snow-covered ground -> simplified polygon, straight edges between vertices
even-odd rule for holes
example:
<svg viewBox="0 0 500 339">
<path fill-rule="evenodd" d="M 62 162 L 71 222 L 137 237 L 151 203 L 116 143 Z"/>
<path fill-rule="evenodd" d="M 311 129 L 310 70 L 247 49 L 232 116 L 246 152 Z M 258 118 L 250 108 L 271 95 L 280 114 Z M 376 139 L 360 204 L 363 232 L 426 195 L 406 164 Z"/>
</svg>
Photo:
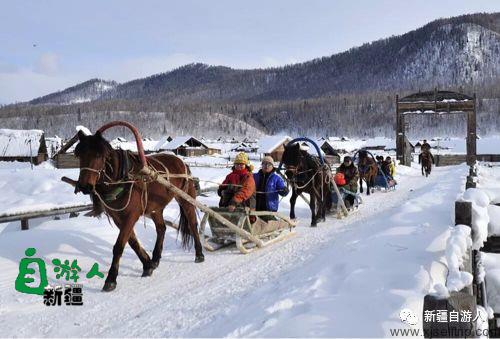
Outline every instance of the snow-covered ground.
<svg viewBox="0 0 500 339">
<path fill-rule="evenodd" d="M 302 200 L 298 201 L 297 212 L 300 222 L 294 237 L 245 256 L 232 247 L 213 253 L 205 252 L 205 263 L 194 264 L 194 252 L 181 250 L 175 230 L 168 229 L 161 264 L 150 278 L 141 278 L 142 264 L 128 246 L 122 257 L 116 292 L 101 293 L 103 281 L 98 278 L 87 279 L 82 273 L 79 282 L 83 284 L 83 306 L 44 307 L 41 296 L 18 293 L 14 288 L 19 263 L 28 247 L 37 248 L 36 256 L 45 260 L 50 284 L 62 284 L 63 280 L 56 280 L 51 259 L 77 259 L 84 273 L 97 261 L 101 271 L 106 272 L 110 265 L 112 250 L 118 231 L 104 218 L 98 219 L 81 216 L 72 219 L 52 220 L 47 218 L 30 221 L 30 231 L 20 231 L 18 223 L 0 224 L 0 332 L 2 336 L 114 336 L 258 336 L 390 336 L 390 328 L 409 328 L 398 317 L 402 309 L 411 309 L 419 321 L 413 328 L 420 328 L 423 297 L 440 281 L 434 281 L 432 271 L 442 268 L 449 228 L 453 221 L 454 202 L 462 190 L 468 167 L 460 166 L 435 168 L 429 178 L 422 178 L 419 168 L 397 167 L 398 190 L 391 192 L 377 192 L 369 197 L 363 196 L 364 203 L 358 212 L 340 221 L 331 216 L 316 228 L 309 228 L 309 209 Z M 57 170 L 50 168 L 35 168 L 31 180 L 20 181 L 30 169 L 17 165 L 13 169 L 1 163 L 2 203 L 15 199 L 19 206 L 48 203 L 43 198 L 50 197 L 50 203 L 73 203 L 89 199 L 74 195 L 69 185 L 57 182 L 62 175 L 77 176 L 76 170 Z M 136 231 L 145 249 L 151 253 L 156 235 L 152 221 L 141 219 L 136 226 Z M 194 175 L 220 183 L 228 169 L 193 168 Z M 165 217 L 175 220 L 178 216 L 178 207 L 173 204 L 166 209 Z M 199 199 L 211 206 L 218 202 L 214 194 Z M 286 197 L 281 203 L 281 212 L 288 213 L 289 205 Z M 38 188 L 39 192 L 30 203 L 24 204 Z M 11 202 L 10 210 L 17 205 Z"/>
</svg>

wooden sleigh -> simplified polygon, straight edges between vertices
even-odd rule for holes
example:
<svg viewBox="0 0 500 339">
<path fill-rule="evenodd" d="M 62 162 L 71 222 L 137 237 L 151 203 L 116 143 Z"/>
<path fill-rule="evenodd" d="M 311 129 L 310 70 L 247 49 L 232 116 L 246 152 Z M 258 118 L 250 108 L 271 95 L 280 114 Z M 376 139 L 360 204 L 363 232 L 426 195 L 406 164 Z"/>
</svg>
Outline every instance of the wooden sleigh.
<svg viewBox="0 0 500 339">
<path fill-rule="evenodd" d="M 211 207 L 211 210 L 224 218 L 227 222 L 215 217 L 213 213 L 205 213 L 200 225 L 200 237 L 204 248 L 210 251 L 215 251 L 223 247 L 233 244 L 244 254 L 249 253 L 257 249 L 282 240 L 294 234 L 291 230 L 296 226 L 296 222 L 281 214 L 276 212 L 260 211 L 252 211 L 248 208 L 239 208 L 231 212 L 227 208 Z M 207 222 L 210 228 L 211 236 L 207 236 L 206 231 Z"/>
</svg>

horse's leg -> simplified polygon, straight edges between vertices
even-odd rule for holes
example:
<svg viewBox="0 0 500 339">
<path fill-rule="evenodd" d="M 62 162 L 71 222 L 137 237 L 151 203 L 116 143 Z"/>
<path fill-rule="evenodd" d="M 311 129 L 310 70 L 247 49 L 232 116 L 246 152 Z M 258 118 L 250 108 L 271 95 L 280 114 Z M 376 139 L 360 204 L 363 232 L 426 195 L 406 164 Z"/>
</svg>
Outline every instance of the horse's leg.
<svg viewBox="0 0 500 339">
<path fill-rule="evenodd" d="M 326 221 L 326 195 L 327 193 L 323 184 L 322 185 L 321 200 L 320 207 L 321 215 L 321 219 L 323 222 Z"/>
<path fill-rule="evenodd" d="M 360 193 L 363 193 L 363 177 L 361 174 L 359 179 L 360 187 Z"/>
<path fill-rule="evenodd" d="M 155 224 L 157 236 L 152 258 L 152 268 L 154 269 L 158 267 L 163 249 L 164 238 L 166 230 L 165 222 L 163 216 L 163 210 L 159 211 L 156 211 L 151 214 L 151 217 Z"/>
<path fill-rule="evenodd" d="M 116 279 L 118 275 L 119 263 L 121 257 L 125 246 L 128 241 L 133 228 L 139 217 L 139 215 L 131 216 L 130 214 L 126 220 L 120 220 L 118 223 L 115 219 L 115 224 L 119 227 L 120 231 L 119 235 L 113 248 L 113 260 L 103 287 L 103 291 L 109 292 L 115 289 L 117 284 Z"/>
<path fill-rule="evenodd" d="M 421 163 L 421 172 L 423 177 L 425 175 L 424 170 L 424 168 L 426 172 L 425 165 L 424 167 L 425 162 L 423 160 Z"/>
<path fill-rule="evenodd" d="M 316 205 L 316 195 L 313 191 L 310 195 L 310 207 L 312 220 L 311 221 L 311 227 L 316 227 L 317 225 Z"/>
<path fill-rule="evenodd" d="M 369 173 L 368 172 L 366 180 L 367 192 L 368 197 L 371 193 L 371 189 L 372 175 L 373 174 Z"/>
<path fill-rule="evenodd" d="M 290 199 L 290 219 L 295 219 L 295 206 L 298 195 L 296 190 L 294 189 L 292 189 L 292 195 Z"/>
<path fill-rule="evenodd" d="M 132 230 L 128 242 L 141 261 L 143 265 L 143 272 L 142 277 L 151 276 L 152 273 L 155 267 L 152 267 L 152 263 L 150 257 L 141 245 L 136 235 L 134 230 Z"/>
<path fill-rule="evenodd" d="M 181 218 L 179 224 L 180 231 L 186 233 L 193 237 L 194 241 L 195 251 L 195 263 L 200 263 L 204 261 L 204 256 L 200 239 L 198 229 L 197 219 L 195 206 L 184 199 L 180 198 L 177 200 L 181 209 Z M 190 195 L 195 194 L 195 189 L 193 184 L 189 190 Z M 187 244 L 187 239 L 186 241 L 183 234 L 183 244 Z M 192 187 L 193 192 L 190 191 Z"/>
</svg>

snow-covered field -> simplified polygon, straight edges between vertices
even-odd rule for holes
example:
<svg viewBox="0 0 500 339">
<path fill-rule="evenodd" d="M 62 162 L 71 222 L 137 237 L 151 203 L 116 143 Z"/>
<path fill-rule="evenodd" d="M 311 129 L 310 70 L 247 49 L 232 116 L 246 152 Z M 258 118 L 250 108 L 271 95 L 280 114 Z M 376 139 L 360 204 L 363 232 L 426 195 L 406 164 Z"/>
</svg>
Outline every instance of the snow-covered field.
<svg viewBox="0 0 500 339">
<path fill-rule="evenodd" d="M 62 284 L 62 280 L 56 280 L 51 259 L 77 259 L 84 273 L 97 261 L 102 272 L 106 272 L 110 265 L 112 250 L 118 231 L 104 218 L 98 219 L 81 216 L 70 219 L 54 220 L 47 218 L 31 220 L 29 231 L 20 231 L 18 222 L 0 225 L 0 336 L 90 336 L 94 337 L 149 336 L 251 336 L 255 337 L 320 336 L 389 336 L 391 328 L 409 328 L 398 316 L 402 309 L 410 309 L 419 318 L 414 328 L 421 328 L 422 297 L 433 290 L 435 283 L 433 271 L 442 269 L 446 244 L 453 221 L 454 200 L 461 194 L 468 169 L 465 165 L 435 168 L 429 178 L 422 178 L 419 168 L 397 167 L 398 190 L 391 192 L 377 192 L 369 197 L 363 196 L 364 203 L 358 212 L 341 221 L 331 217 L 317 228 L 309 228 L 309 208 L 299 199 L 297 212 L 300 222 L 294 237 L 248 255 L 242 255 L 234 247 L 206 254 L 206 261 L 201 264 L 194 264 L 194 252 L 181 250 L 175 230 L 168 229 L 161 264 L 150 278 L 141 278 L 142 264 L 128 246 L 122 257 L 116 292 L 101 293 L 103 281 L 99 278 L 88 279 L 82 273 L 79 282 L 83 284 L 83 306 L 44 306 L 41 296 L 18 293 L 14 287 L 20 261 L 29 246 L 38 249 L 35 256 L 45 260 L 50 284 Z M 0 164 L 1 211 L 27 208 L 33 205 L 86 203 L 88 198 L 73 194 L 71 186 L 58 181 L 60 176 L 67 175 L 76 178 L 77 171 L 37 167 L 32 172 L 28 165 Z M 135 230 L 147 251 L 152 252 L 156 235 L 152 221 L 140 219 Z M 194 175 L 220 183 L 228 169 L 193 168 Z M 173 204 L 166 209 L 165 217 L 172 220 L 178 218 L 178 207 Z M 211 206 L 218 202 L 214 194 L 199 199 Z M 281 212 L 288 213 L 289 205 L 286 197 L 281 203 Z"/>
</svg>

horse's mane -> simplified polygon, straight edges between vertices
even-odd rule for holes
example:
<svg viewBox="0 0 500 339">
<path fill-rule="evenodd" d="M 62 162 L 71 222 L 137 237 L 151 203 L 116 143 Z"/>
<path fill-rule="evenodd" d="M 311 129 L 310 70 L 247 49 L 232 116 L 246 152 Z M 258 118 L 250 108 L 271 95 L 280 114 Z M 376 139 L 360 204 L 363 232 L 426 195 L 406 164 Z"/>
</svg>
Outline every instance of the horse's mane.
<svg viewBox="0 0 500 339">
<path fill-rule="evenodd" d="M 99 156 L 103 156 L 105 157 L 109 155 L 113 150 L 113 149 L 109 142 L 103 138 L 101 134 L 98 131 L 95 135 L 87 136 L 81 138 L 75 149 L 75 156 L 80 157 L 82 154 L 91 152 Z"/>
</svg>

